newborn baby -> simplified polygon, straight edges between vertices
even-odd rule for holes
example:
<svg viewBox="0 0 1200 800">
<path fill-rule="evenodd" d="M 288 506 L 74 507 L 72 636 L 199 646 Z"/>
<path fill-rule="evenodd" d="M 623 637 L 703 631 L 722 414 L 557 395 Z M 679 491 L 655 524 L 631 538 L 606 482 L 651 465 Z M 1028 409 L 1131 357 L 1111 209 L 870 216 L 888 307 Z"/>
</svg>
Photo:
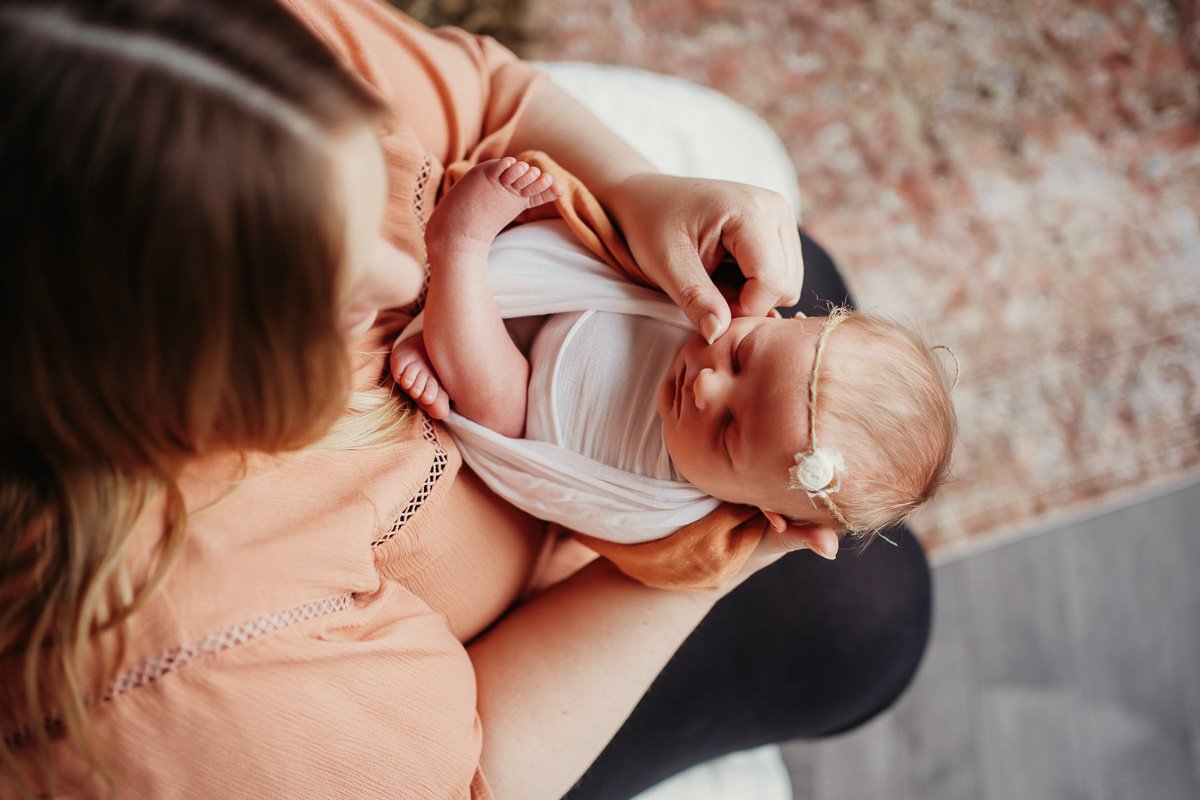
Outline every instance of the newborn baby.
<svg viewBox="0 0 1200 800">
<path fill-rule="evenodd" d="M 905 516 L 930 496 L 947 471 L 955 422 L 944 375 L 927 346 L 905 326 L 874 316 L 837 309 L 826 318 L 736 318 L 713 343 L 652 320 L 630 330 L 616 313 L 597 332 L 597 347 L 617 347 L 612 370 L 590 380 L 622 386 L 634 379 L 621 368 L 656 362 L 654 352 L 669 348 L 653 376 L 653 419 L 638 427 L 639 403 L 606 398 L 574 420 L 576 447 L 604 451 L 585 435 L 597 415 L 619 416 L 626 432 L 620 449 L 598 457 L 652 481 L 681 477 L 715 499 L 758 508 L 778 531 L 790 522 L 828 526 L 868 537 Z M 531 410 L 557 389 L 531 373 L 529 361 L 510 336 L 484 276 L 493 239 L 522 211 L 554 200 L 561 194 L 552 177 L 521 161 L 505 158 L 477 165 L 454 186 L 432 214 L 426 234 L 431 270 L 423 335 L 400 339 L 391 356 L 396 383 L 434 418 L 446 418 L 451 401 L 460 415 L 513 440 L 526 435 L 526 422 L 543 418 Z M 576 334 L 582 314 L 552 316 L 539 334 L 532 350 L 560 348 Z M 544 431 L 528 431 L 535 439 L 556 436 L 557 420 Z"/>
</svg>

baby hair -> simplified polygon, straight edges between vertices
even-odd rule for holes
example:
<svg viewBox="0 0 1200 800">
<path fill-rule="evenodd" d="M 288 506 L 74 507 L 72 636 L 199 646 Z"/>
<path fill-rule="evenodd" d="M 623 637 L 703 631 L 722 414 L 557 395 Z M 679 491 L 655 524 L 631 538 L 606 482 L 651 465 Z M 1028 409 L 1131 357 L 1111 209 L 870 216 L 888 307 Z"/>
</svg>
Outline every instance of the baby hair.
<svg viewBox="0 0 1200 800">
<path fill-rule="evenodd" d="M 825 334 L 821 360 L 810 379 L 817 381 L 813 426 L 819 447 L 840 457 L 837 492 L 821 497 L 832 516 L 867 544 L 883 529 L 898 522 L 934 495 L 948 473 L 956 425 L 948 376 L 928 345 L 913 326 L 874 314 L 834 309 Z"/>
</svg>

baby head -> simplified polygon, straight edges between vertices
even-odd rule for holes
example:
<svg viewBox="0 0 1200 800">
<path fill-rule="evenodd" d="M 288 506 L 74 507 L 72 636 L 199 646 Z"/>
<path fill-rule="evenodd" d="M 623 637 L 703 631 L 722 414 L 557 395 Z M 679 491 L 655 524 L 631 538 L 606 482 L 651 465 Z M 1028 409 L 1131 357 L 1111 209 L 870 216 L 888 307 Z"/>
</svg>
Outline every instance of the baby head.
<svg viewBox="0 0 1200 800">
<path fill-rule="evenodd" d="M 739 318 L 710 346 L 698 335 L 686 344 L 665 376 L 658 399 L 665 443 L 677 470 L 690 482 L 718 499 L 759 507 L 778 529 L 790 521 L 823 525 L 869 537 L 901 519 L 931 496 L 948 471 L 955 424 L 946 376 L 928 346 L 907 326 L 870 314 L 836 310 L 829 318 Z"/>
</svg>

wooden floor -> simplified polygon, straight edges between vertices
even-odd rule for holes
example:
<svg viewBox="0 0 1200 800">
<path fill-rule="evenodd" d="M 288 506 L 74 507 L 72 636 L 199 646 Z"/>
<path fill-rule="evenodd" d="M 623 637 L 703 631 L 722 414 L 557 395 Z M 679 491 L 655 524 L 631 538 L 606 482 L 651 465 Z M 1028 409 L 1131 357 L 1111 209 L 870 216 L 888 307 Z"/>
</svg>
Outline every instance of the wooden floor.
<svg viewBox="0 0 1200 800">
<path fill-rule="evenodd" d="M 1166 496 L 944 566 L 936 570 L 934 634 L 928 654 L 910 691 L 886 714 L 853 733 L 821 743 L 790 742 L 783 749 L 798 800 L 1200 800 L 1200 485 Z"/>
</svg>

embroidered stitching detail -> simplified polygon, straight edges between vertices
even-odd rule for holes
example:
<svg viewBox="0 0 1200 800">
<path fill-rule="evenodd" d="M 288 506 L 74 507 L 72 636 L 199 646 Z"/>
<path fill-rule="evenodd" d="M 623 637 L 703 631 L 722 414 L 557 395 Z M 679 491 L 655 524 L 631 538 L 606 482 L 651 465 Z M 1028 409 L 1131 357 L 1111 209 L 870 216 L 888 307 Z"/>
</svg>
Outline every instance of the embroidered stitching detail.
<svg viewBox="0 0 1200 800">
<path fill-rule="evenodd" d="M 427 225 L 424 207 L 424 198 L 427 185 L 432 173 L 432 160 L 427 151 L 423 157 L 421 166 L 419 170 L 413 197 L 413 211 L 420 231 L 424 273 L 421 287 L 416 298 L 406 311 L 415 317 L 423 308 L 428 290 L 430 270 L 430 264 L 424 238 Z"/>
<path fill-rule="evenodd" d="M 377 547 L 392 539 L 415 514 L 429 497 L 448 464 L 449 456 L 438 440 L 436 430 L 428 417 L 422 411 L 422 438 L 434 446 L 435 450 L 433 462 L 422 485 L 417 492 L 408 502 L 387 533 L 371 543 L 371 547 Z"/>
<path fill-rule="evenodd" d="M 98 701 L 88 701 L 89 706 L 110 702 L 122 695 L 151 683 L 203 656 L 218 653 L 295 624 L 351 609 L 354 601 L 354 593 L 310 602 L 293 608 L 267 614 L 162 653 L 124 671 L 113 680 Z M 9 749 L 34 741 L 34 727 L 27 724 L 4 734 L 4 743 Z M 62 729 L 63 722 L 60 711 L 50 711 L 43 716 L 43 729 L 52 734 Z"/>
</svg>

